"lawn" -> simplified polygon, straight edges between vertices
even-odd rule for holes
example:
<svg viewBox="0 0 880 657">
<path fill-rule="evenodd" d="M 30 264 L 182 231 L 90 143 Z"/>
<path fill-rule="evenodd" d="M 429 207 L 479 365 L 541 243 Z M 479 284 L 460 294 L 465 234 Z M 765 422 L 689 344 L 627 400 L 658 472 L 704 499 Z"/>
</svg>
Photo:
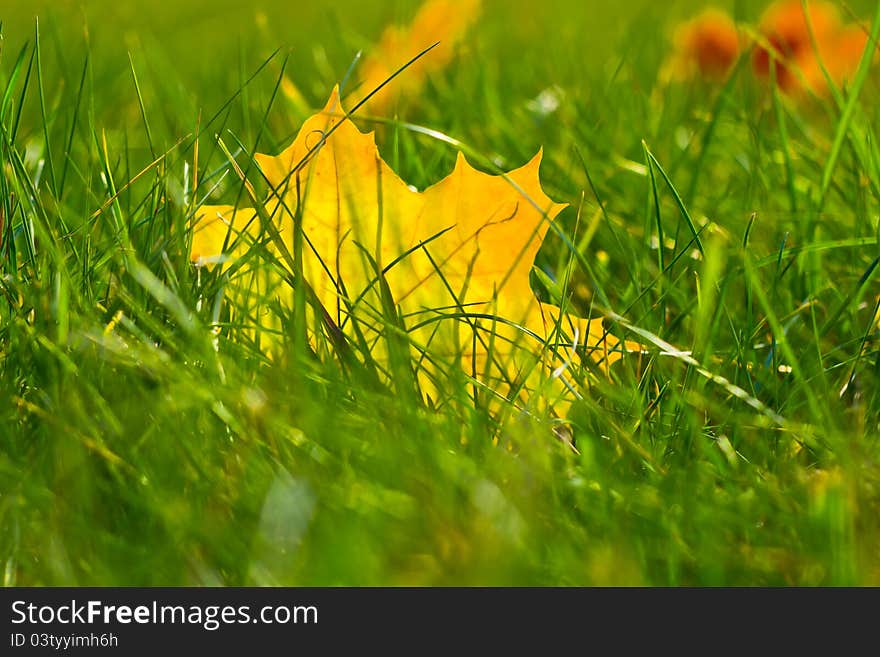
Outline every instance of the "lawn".
<svg viewBox="0 0 880 657">
<path fill-rule="evenodd" d="M 607 335 L 639 345 L 609 365 L 566 354 L 572 345 L 534 345 L 564 364 L 563 373 L 538 373 L 534 390 L 494 387 L 422 338 L 384 285 L 374 341 L 320 329 L 318 304 L 300 283 L 303 235 L 293 235 L 291 265 L 270 258 L 273 219 L 262 212 L 245 262 L 281 282 L 280 292 L 234 289 L 228 263 L 197 267 L 190 256 L 199 213 L 216 204 L 247 206 L 271 193 L 255 163 L 255 153 L 280 153 L 338 85 L 355 90 L 386 26 L 410 23 L 420 2 L 179 1 L 175 3 L 7 0 L 0 11 L 0 572 L 3 585 L 880 585 L 880 65 L 868 55 L 840 85 L 820 80 L 814 94 L 756 74 L 752 50 L 765 0 L 718 2 L 740 24 L 743 52 L 723 76 L 673 72 L 676 25 L 702 11 L 705 2 L 488 1 L 423 84 L 414 78 L 447 48 L 441 33 L 413 39 L 419 50 L 398 53 L 400 66 L 439 39 L 440 44 L 378 90 L 395 100 L 354 110 L 350 120 L 375 134 L 380 155 L 405 183 L 423 191 L 452 172 L 459 150 L 477 170 L 496 175 L 521 167 L 543 148 L 539 180 L 548 197 L 566 205 L 548 230 L 529 277 L 535 296 L 605 324 Z M 839 14 L 876 37 L 880 26 L 876 3 L 851 0 Z M 253 312 L 271 314 L 274 331 L 251 324 Z M 466 311 L 445 309 L 467 333 Z M 553 385 L 567 381 L 562 403 Z"/>
</svg>

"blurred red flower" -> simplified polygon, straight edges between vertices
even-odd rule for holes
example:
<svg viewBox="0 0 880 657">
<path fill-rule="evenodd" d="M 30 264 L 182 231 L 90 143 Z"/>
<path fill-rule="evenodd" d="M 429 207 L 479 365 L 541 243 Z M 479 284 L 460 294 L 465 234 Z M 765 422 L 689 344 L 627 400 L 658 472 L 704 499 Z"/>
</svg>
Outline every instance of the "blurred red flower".
<svg viewBox="0 0 880 657">
<path fill-rule="evenodd" d="M 674 35 L 675 52 L 672 64 L 676 77 L 691 77 L 697 74 L 708 79 L 723 79 L 739 57 L 740 49 L 740 37 L 734 21 L 723 11 L 716 9 L 709 9 L 679 26 Z"/>
<path fill-rule="evenodd" d="M 844 25 L 835 6 L 825 1 L 808 2 L 806 12 L 802 0 L 781 0 L 770 5 L 759 22 L 758 31 L 760 37 L 753 54 L 753 69 L 758 77 L 768 79 L 773 71 L 779 88 L 790 94 L 810 91 L 820 94 L 827 92 L 826 72 L 835 85 L 839 85 L 851 78 L 858 66 L 867 43 L 867 35 L 859 25 Z"/>
</svg>

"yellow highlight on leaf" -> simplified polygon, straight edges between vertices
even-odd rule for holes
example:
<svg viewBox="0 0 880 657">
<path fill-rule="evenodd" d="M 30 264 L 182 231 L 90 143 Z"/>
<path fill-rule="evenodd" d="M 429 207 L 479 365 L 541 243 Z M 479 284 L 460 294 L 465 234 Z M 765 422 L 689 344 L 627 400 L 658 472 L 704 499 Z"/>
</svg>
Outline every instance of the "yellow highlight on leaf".
<svg viewBox="0 0 880 657">
<path fill-rule="evenodd" d="M 406 331 L 421 388 L 433 396 L 439 393 L 430 382 L 442 360 L 448 365 L 459 360 L 474 384 L 494 395 L 523 400 L 536 388 L 561 405 L 575 394 L 565 382 L 574 344 L 603 369 L 620 358 L 623 351 L 639 351 L 640 345 L 608 336 L 600 319 L 581 319 L 537 300 L 529 284 L 529 272 L 551 222 L 565 206 L 549 199 L 539 181 L 540 152 L 522 167 L 498 176 L 477 171 L 459 154 L 453 172 L 421 193 L 408 185 L 381 159 L 372 133 L 363 133 L 345 117 L 336 89 L 324 109 L 304 123 L 293 143 L 278 156 L 256 155 L 257 163 L 273 190 L 261 205 L 265 212 L 227 206 L 203 206 L 197 213 L 190 254 L 194 263 L 236 262 L 227 289 L 239 322 L 262 334 L 282 331 L 282 324 L 272 306 L 292 308 L 295 222 L 300 222 L 303 237 L 301 263 L 303 277 L 313 291 L 311 305 L 336 333 L 368 345 L 378 361 L 387 360 L 385 351 L 391 331 Z M 400 323 L 389 327 L 387 293 L 392 297 Z"/>
</svg>

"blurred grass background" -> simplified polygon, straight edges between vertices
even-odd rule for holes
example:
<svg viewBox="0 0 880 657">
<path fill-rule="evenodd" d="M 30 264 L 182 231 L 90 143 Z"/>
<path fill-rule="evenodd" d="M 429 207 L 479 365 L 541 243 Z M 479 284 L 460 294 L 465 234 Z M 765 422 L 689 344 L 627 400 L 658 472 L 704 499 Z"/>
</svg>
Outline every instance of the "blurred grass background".
<svg viewBox="0 0 880 657">
<path fill-rule="evenodd" d="M 20 49 L 29 58 L 39 14 L 41 76 L 31 75 L 14 138 L 4 115 L 5 229 L 22 247 L 27 220 L 46 232 L 34 262 L 4 260 L 0 382 L 0 555 L 5 584 L 880 584 L 880 470 L 877 330 L 875 324 L 879 173 L 859 144 L 876 145 L 877 71 L 867 80 L 825 203 L 816 209 L 816 194 L 843 111 L 830 99 L 780 105 L 744 71 L 726 88 L 695 82 L 668 87 L 658 81 L 674 25 L 706 3 L 489 1 L 453 65 L 399 110 L 401 119 L 448 133 L 504 168 L 519 165 L 544 146 L 544 186 L 555 199 L 573 204 L 559 221 L 571 231 L 580 205 L 585 217 L 606 211 L 586 255 L 595 270 L 575 273 L 585 304 L 592 297 L 697 358 L 788 420 L 783 428 L 675 358 L 626 363 L 607 381 L 592 382 L 570 425 L 579 453 L 554 438 L 552 418 L 518 417 L 503 426 L 498 447 L 488 438 L 500 429 L 466 398 L 440 412 L 403 406 L 389 391 L 352 382 L 330 362 L 303 375 L 294 362 L 266 362 L 248 346 L 221 335 L 219 350 L 183 320 L 175 301 L 158 299 L 149 275 L 126 271 L 115 236 L 125 227 L 139 260 L 204 327 L 216 315 L 217 282 L 187 262 L 184 162 L 192 162 L 192 145 L 173 146 L 223 107 L 221 116 L 200 139 L 202 179 L 227 165 L 212 136 L 233 134 L 247 147 L 275 153 L 389 23 L 408 21 L 416 2 L 105 2 L 12 2 L 3 4 L 2 82 L 5 89 Z M 392 125 L 379 148 L 404 179 L 423 188 L 450 170 L 456 152 L 443 142 Z M 643 141 L 669 174 L 699 225 L 714 223 L 705 258 L 691 258 L 678 206 L 665 186 L 651 187 Z M 169 148 L 172 158 L 121 194 L 113 212 L 88 220 L 107 199 L 107 173 L 120 185 Z M 306 106 L 271 97 L 286 54 L 288 74 L 305 96 Z M 743 21 L 757 21 L 764 1 L 721 3 Z M 659 214 L 673 243 L 661 268 L 653 225 Z M 9 192 L 36 182 L 34 203 L 13 213 Z M 68 177 L 61 191 L 47 189 L 47 152 Z M 550 239 L 542 258 L 549 271 L 562 245 Z M 845 6 L 867 21 L 874 4 L 853 1 Z M 779 375 L 778 365 L 794 366 L 795 376 Z"/>
</svg>

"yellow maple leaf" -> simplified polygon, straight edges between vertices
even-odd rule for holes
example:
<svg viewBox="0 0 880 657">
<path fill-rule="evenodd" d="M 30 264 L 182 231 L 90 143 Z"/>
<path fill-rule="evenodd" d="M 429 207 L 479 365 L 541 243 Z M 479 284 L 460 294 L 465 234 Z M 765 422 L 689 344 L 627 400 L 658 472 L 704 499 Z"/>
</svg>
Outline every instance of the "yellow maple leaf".
<svg viewBox="0 0 880 657">
<path fill-rule="evenodd" d="M 312 304 L 349 340 L 354 330 L 381 356 L 388 335 L 387 294 L 391 295 L 415 352 L 460 361 L 472 378 L 500 396 L 523 399 L 537 386 L 560 400 L 574 393 L 558 379 L 574 343 L 604 369 L 620 358 L 623 351 L 640 349 L 637 343 L 621 343 L 603 329 L 601 319 L 581 319 L 537 300 L 529 285 L 529 273 L 550 223 L 565 206 L 552 201 L 541 189 L 538 172 L 542 153 L 523 166 L 499 177 L 477 171 L 459 154 L 453 172 L 421 193 L 408 185 L 381 159 L 372 133 L 362 133 L 344 114 L 336 89 L 324 109 L 306 121 L 291 145 L 277 156 L 257 154 L 254 158 L 273 191 L 261 205 L 265 212 L 229 206 L 203 206 L 196 215 L 191 252 L 193 262 L 240 261 L 256 253 L 293 252 L 297 221 L 302 235 L 301 275 L 313 291 Z M 293 303 L 289 258 L 279 257 L 274 266 L 241 267 L 228 285 L 235 308 L 260 306 L 243 312 L 253 326 L 276 332 L 282 327 L 266 298 L 288 307 Z M 431 359 L 418 358 L 419 380 L 430 389 Z M 259 241 L 267 231 L 265 223 L 277 239 Z"/>
<path fill-rule="evenodd" d="M 443 69 L 452 60 L 457 47 L 480 12 L 481 0 L 429 0 L 421 6 L 409 27 L 388 26 L 379 41 L 361 66 L 360 85 L 348 100 L 357 102 L 381 85 L 413 57 L 436 42 L 438 44 L 430 53 L 413 63 L 395 82 L 393 89 L 385 89 L 371 98 L 365 106 L 369 112 L 379 115 L 385 114 L 397 98 L 403 97 L 412 98 L 417 97 L 428 75 Z"/>
</svg>

